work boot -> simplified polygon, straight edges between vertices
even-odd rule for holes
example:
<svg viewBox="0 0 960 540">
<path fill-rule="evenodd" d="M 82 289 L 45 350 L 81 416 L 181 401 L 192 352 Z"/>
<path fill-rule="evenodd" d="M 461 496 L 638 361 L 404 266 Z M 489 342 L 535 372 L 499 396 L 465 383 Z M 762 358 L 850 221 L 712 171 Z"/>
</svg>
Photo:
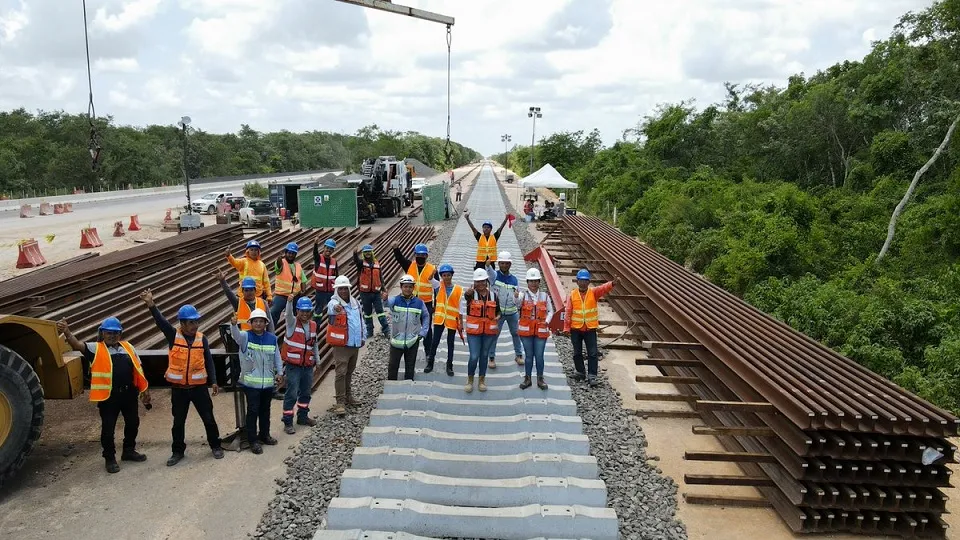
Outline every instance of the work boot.
<svg viewBox="0 0 960 540">
<path fill-rule="evenodd" d="M 212 448 L 212 453 L 215 459 L 222 459 L 224 456 L 224 451 L 222 447 Z"/>
<path fill-rule="evenodd" d="M 167 466 L 173 466 L 180 462 L 184 457 L 184 453 L 173 453 L 166 463 Z"/>
<path fill-rule="evenodd" d="M 529 376 L 524 376 L 524 377 L 523 381 L 519 385 L 521 389 L 525 389 L 530 387 L 532 384 L 531 377 Z"/>
<path fill-rule="evenodd" d="M 574 372 L 576 373 L 572 377 L 574 381 L 578 382 L 586 380 L 586 375 L 580 372 Z"/>
<path fill-rule="evenodd" d="M 473 376 L 468 376 L 468 378 L 467 382 L 464 386 L 464 389 L 466 393 L 472 393 L 473 390 L 474 378 Z"/>
<path fill-rule="evenodd" d="M 454 376 L 454 372 L 453 368 L 452 361 L 448 361 L 446 365 L 446 372 L 447 376 Z"/>
<path fill-rule="evenodd" d="M 290 424 L 285 424 L 284 427 L 284 433 L 290 435 L 292 435 L 296 433 L 296 429 L 294 427 L 292 423 Z"/>
<path fill-rule="evenodd" d="M 279 440 L 269 435 L 260 435 L 258 438 L 261 443 L 267 445 L 277 445 Z"/>
<path fill-rule="evenodd" d="M 261 443 L 258 441 L 254 441 L 250 443 L 250 451 L 254 454 L 255 454 L 259 455 L 263 453 L 263 449 Z"/>
<path fill-rule="evenodd" d="M 434 358 L 432 357 L 428 357 L 430 358 L 427 358 L 426 366 L 423 371 L 423 373 L 427 374 L 432 372 L 434 364 Z"/>
<path fill-rule="evenodd" d="M 479 376 L 478 389 L 480 392 L 484 392 L 488 389 L 485 383 L 485 376 Z"/>
<path fill-rule="evenodd" d="M 105 468 L 107 472 L 112 474 L 120 472 L 120 467 L 117 462 L 115 458 L 106 458 L 105 463 Z"/>
<path fill-rule="evenodd" d="M 362 404 L 362 402 L 357 400 L 353 398 L 353 396 L 348 394 L 346 398 L 345 402 L 347 406 L 358 406 Z"/>
<path fill-rule="evenodd" d="M 316 420 L 307 416 L 300 416 L 297 420 L 297 424 L 312 427 L 316 426 L 317 424 Z"/>
<path fill-rule="evenodd" d="M 337 415 L 339 416 L 343 416 L 346 414 L 346 410 L 343 404 L 341 403 L 337 403 L 333 408 L 332 412 Z"/>
<path fill-rule="evenodd" d="M 588 382 L 590 387 L 597 387 L 600 385 L 599 381 L 595 378 L 590 378 Z"/>
<path fill-rule="evenodd" d="M 142 462 L 146 461 L 147 456 L 132 449 L 122 451 L 121 461 Z"/>
<path fill-rule="evenodd" d="M 488 363 L 488 369 L 496 369 L 496 363 L 494 358 L 489 358 Z"/>
<path fill-rule="evenodd" d="M 547 390 L 548 386 L 543 376 L 538 376 L 537 379 L 537 385 L 539 389 L 543 390 Z"/>
<path fill-rule="evenodd" d="M 522 366 L 523 364 L 524 366 L 524 357 L 521 355 L 517 355 L 515 358 L 516 365 L 517 364 Z"/>
</svg>

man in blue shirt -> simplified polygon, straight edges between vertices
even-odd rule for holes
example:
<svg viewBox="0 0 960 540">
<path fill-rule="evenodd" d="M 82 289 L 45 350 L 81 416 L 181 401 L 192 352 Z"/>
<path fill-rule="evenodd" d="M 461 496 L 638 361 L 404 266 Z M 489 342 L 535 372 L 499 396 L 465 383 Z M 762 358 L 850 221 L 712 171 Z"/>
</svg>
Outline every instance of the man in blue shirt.
<svg viewBox="0 0 960 540">
<path fill-rule="evenodd" d="M 490 286 L 496 294 L 502 315 L 499 321 L 499 327 L 500 331 L 506 322 L 512 337 L 515 356 L 515 362 L 519 365 L 524 365 L 524 360 L 522 344 L 519 334 L 519 283 L 517 277 L 510 273 L 512 263 L 511 254 L 506 251 L 501 251 L 498 256 L 499 270 L 495 270 L 493 263 L 488 263 L 486 268 L 488 273 Z M 488 368 L 496 369 L 495 359 L 497 342 L 495 341 L 489 351 Z"/>
<path fill-rule="evenodd" d="M 327 341 L 332 347 L 336 373 L 335 383 L 336 403 L 332 411 L 338 415 L 346 414 L 345 406 L 358 404 L 352 397 L 351 388 L 352 376 L 357 364 L 360 349 L 365 343 L 362 313 L 359 301 L 350 295 L 350 279 L 342 274 L 335 279 L 335 294 L 326 307 L 328 314 Z"/>
<path fill-rule="evenodd" d="M 387 300 L 387 309 L 391 312 L 392 321 L 390 326 L 391 332 L 391 347 L 388 368 L 388 380 L 398 380 L 399 364 L 401 356 L 405 362 L 405 380 L 413 380 L 419 343 L 421 339 L 427 335 L 431 323 L 430 314 L 425 303 L 417 296 L 413 294 L 416 282 L 413 276 L 406 274 L 400 280 L 401 294 Z"/>
</svg>

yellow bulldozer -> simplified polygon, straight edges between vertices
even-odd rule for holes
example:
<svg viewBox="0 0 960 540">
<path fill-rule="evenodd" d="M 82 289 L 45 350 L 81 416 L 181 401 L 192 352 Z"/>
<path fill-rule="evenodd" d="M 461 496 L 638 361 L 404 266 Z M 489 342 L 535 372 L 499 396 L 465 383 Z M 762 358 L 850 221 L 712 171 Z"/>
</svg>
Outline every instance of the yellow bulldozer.
<svg viewBox="0 0 960 540">
<path fill-rule="evenodd" d="M 83 393 L 83 372 L 81 355 L 70 348 L 59 334 L 54 321 L 10 315 L 0 315 L 0 486 L 20 469 L 40 436 L 44 419 L 44 404 L 46 399 L 72 399 Z"/>
</svg>

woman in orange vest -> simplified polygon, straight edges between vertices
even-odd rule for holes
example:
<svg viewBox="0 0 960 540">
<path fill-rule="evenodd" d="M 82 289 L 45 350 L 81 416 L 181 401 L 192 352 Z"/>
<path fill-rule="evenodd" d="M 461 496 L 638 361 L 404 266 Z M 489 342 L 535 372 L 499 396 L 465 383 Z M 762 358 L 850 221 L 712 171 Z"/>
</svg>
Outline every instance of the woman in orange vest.
<svg viewBox="0 0 960 540">
<path fill-rule="evenodd" d="M 424 373 L 432 372 L 437 349 L 442 338 L 443 330 L 447 329 L 447 355 L 446 372 L 448 376 L 453 376 L 453 357 L 455 342 L 455 334 L 459 333 L 462 341 L 464 341 L 462 321 L 460 315 L 460 303 L 464 288 L 458 285 L 454 285 L 452 281 L 454 270 L 451 264 L 441 264 L 438 270 L 441 277 L 442 283 L 435 289 L 436 303 L 435 312 L 433 318 L 433 340 L 431 344 Z"/>
<path fill-rule="evenodd" d="M 506 216 L 496 232 L 493 232 L 493 224 L 489 221 L 482 222 L 482 233 L 476 229 L 470 218 L 468 209 L 464 213 L 467 223 L 471 229 L 478 243 L 476 259 L 475 269 L 482 269 L 486 268 L 487 262 L 497 262 L 497 243 L 501 235 L 503 229 L 507 222 Z"/>
<path fill-rule="evenodd" d="M 573 358 L 576 372 L 574 379 L 578 381 L 588 380 L 591 387 L 598 385 L 597 377 L 598 365 L 597 330 L 599 326 L 598 301 L 612 290 L 615 284 L 619 282 L 618 278 L 597 287 L 589 287 L 591 275 L 587 269 L 580 269 L 576 276 L 578 289 L 571 291 L 566 301 L 564 323 L 564 334 L 570 335 L 574 352 Z M 586 343 L 588 362 L 587 369 L 585 374 L 583 358 L 583 347 Z"/>
<path fill-rule="evenodd" d="M 275 281 L 274 286 L 274 299 L 270 311 L 272 322 L 278 324 L 281 315 L 284 311 L 288 302 L 306 289 L 308 282 L 301 264 L 296 261 L 299 248 L 297 242 L 291 242 L 286 245 L 283 255 L 276 262 L 274 266 Z"/>
<path fill-rule="evenodd" d="M 461 316 L 465 323 L 469 350 L 468 373 L 468 380 L 464 388 L 467 393 L 473 392 L 474 374 L 479 366 L 479 378 L 478 389 L 481 393 L 486 391 L 485 377 L 488 363 L 481 360 L 487 358 L 490 349 L 498 338 L 500 330 L 499 325 L 501 310 L 494 291 L 489 286 L 487 271 L 475 268 L 473 277 L 474 283 L 473 287 L 464 292 L 461 304 Z"/>
<path fill-rule="evenodd" d="M 548 387 L 544 379 L 544 353 L 547 340 L 550 335 L 548 323 L 553 314 L 546 292 L 540 290 L 541 274 L 537 268 L 529 268 L 526 273 L 527 288 L 521 298 L 518 331 L 525 354 L 524 360 L 525 376 L 519 388 L 526 389 L 532 385 L 531 377 L 534 364 L 536 364 L 537 376 L 537 387 L 545 391 Z"/>
<path fill-rule="evenodd" d="M 357 269 L 359 294 L 366 328 L 366 339 L 373 338 L 374 331 L 373 316 L 375 311 L 379 320 L 382 333 L 385 338 L 390 336 L 388 319 L 383 306 L 383 300 L 386 293 L 382 278 L 381 266 L 375 255 L 372 245 L 366 244 L 358 251 L 353 252 L 353 260 Z"/>
<path fill-rule="evenodd" d="M 116 473 L 121 470 L 117 462 L 114 434 L 118 417 L 122 414 L 124 423 L 124 437 L 121 461 L 143 462 L 148 458 L 135 450 L 140 421 L 139 416 L 138 397 L 149 410 L 151 406 L 151 398 L 140 360 L 134 348 L 129 342 L 121 341 L 122 328 L 119 319 L 110 316 L 100 325 L 98 341 L 85 343 L 79 341 L 71 332 L 65 318 L 57 322 L 57 329 L 73 349 L 82 353 L 84 361 L 90 365 L 91 380 L 90 387 L 90 401 L 97 403 L 101 419 L 101 444 L 107 473 Z"/>
</svg>

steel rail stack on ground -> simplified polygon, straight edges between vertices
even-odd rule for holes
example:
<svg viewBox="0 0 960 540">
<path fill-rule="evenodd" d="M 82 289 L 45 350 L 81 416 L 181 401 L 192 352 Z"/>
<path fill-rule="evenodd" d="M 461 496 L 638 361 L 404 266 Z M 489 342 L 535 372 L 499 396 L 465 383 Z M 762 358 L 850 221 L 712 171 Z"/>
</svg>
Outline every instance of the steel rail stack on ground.
<svg viewBox="0 0 960 540">
<path fill-rule="evenodd" d="M 694 433 L 716 436 L 727 452 L 686 452 L 686 460 L 737 462 L 744 476 L 684 475 L 686 484 L 756 486 L 793 531 L 803 533 L 845 532 L 944 538 L 947 525 L 942 519 L 946 498 L 940 488 L 950 487 L 950 471 L 944 464 L 955 460 L 956 449 L 945 437 L 957 436 L 960 420 L 758 310 L 599 219 L 582 216 L 565 216 L 559 225 L 552 226 L 542 246 L 566 265 L 558 265 L 561 277 L 569 279 L 576 268 L 587 267 L 600 280 L 621 276 L 622 284 L 605 299 L 628 326 L 623 336 L 640 344 L 612 344 L 608 347 L 649 352 L 635 364 L 658 367 L 659 376 L 637 376 L 637 382 L 674 383 L 682 394 L 636 393 L 636 400 L 688 402 L 696 411 L 641 411 L 644 416 L 699 416 L 706 425 L 694 427 Z M 688 502 L 738 502 L 733 499 L 689 496 Z M 605 332 L 602 336 L 618 336 L 620 332 Z"/>
</svg>

